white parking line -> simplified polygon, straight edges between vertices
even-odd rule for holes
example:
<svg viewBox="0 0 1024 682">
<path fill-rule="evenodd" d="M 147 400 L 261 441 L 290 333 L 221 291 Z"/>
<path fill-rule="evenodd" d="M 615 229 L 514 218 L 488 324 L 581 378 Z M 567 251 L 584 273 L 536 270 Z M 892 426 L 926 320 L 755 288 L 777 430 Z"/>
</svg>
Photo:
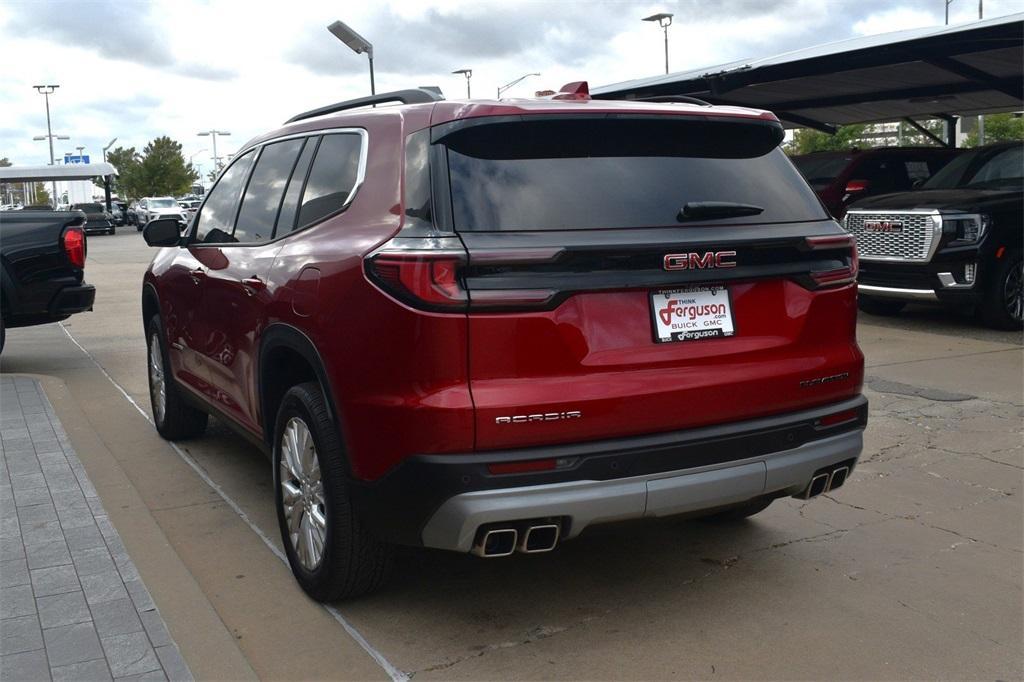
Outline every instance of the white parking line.
<svg viewBox="0 0 1024 682">
<path fill-rule="evenodd" d="M 212 488 L 250 528 L 257 535 L 276 557 L 287 565 L 287 557 L 249 517 L 245 512 L 202 468 L 192 457 L 181 449 L 172 441 L 167 442 L 182 460 L 190 466 L 204 482 Z M 408 682 L 410 676 L 389 662 L 381 652 L 371 645 L 361 633 L 333 606 L 320 604 L 389 676 L 394 682 Z M 107 379 L 124 397 L 149 423 L 153 424 L 151 417 L 107 371 L 83 345 L 79 343 L 63 324 L 59 323 L 60 327 L 71 341 L 82 351 Z"/>
</svg>

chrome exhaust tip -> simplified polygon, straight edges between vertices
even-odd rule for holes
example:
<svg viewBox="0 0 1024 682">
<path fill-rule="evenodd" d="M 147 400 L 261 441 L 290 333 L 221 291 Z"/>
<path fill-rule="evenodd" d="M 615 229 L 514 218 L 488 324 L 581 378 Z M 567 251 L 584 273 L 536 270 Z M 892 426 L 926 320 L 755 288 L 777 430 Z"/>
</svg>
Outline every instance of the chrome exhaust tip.
<svg viewBox="0 0 1024 682">
<path fill-rule="evenodd" d="M 844 484 L 849 474 L 849 468 L 845 466 L 842 466 L 837 468 L 831 473 L 827 489 L 829 491 L 839 488 Z"/>
<path fill-rule="evenodd" d="M 560 531 L 560 526 L 556 524 L 542 524 L 544 525 L 529 526 L 522 536 L 518 546 L 518 551 L 529 554 L 548 552 L 554 550 L 558 542 Z"/>
<path fill-rule="evenodd" d="M 806 490 L 799 497 L 806 500 L 817 496 L 827 491 L 830 477 L 830 473 L 823 473 L 814 476 L 811 480 Z"/>
<path fill-rule="evenodd" d="M 495 558 L 508 556 L 514 553 L 517 547 L 519 532 L 513 528 L 500 528 L 485 531 L 474 545 L 471 551 L 477 556 L 484 558 Z"/>
</svg>

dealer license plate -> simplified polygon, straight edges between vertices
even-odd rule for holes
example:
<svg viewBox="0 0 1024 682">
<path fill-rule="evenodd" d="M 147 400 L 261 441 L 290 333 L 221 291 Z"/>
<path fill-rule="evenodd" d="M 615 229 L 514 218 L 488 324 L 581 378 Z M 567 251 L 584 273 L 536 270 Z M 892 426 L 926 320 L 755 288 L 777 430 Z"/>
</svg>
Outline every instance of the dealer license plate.
<svg viewBox="0 0 1024 682">
<path fill-rule="evenodd" d="M 728 289 L 723 286 L 701 286 L 651 292 L 651 310 L 655 342 L 661 343 L 733 336 L 735 332 L 731 303 Z"/>
</svg>

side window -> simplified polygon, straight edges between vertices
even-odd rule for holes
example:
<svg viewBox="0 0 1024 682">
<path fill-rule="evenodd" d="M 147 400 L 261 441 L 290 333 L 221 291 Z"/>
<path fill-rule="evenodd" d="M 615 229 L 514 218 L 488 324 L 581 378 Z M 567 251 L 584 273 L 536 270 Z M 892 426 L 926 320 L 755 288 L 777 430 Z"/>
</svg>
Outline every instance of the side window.
<svg viewBox="0 0 1024 682">
<path fill-rule="evenodd" d="M 257 161 L 244 196 L 233 236 L 236 242 L 252 242 L 264 241 L 271 238 L 281 201 L 295 162 L 303 145 L 304 139 L 293 139 L 265 146 Z"/>
<path fill-rule="evenodd" d="M 302 227 L 318 221 L 342 208 L 355 185 L 361 145 L 361 136 L 349 133 L 326 135 L 321 139 L 303 194 L 300 206 L 297 227 Z"/>
<path fill-rule="evenodd" d="M 300 196 L 302 192 L 311 162 L 319 140 L 319 137 L 309 137 L 292 173 L 285 193 L 274 234 L 278 238 L 295 230 Z"/>
<path fill-rule="evenodd" d="M 232 235 L 236 211 L 243 186 L 253 159 L 254 153 L 250 151 L 237 159 L 221 176 L 217 184 L 211 191 L 196 221 L 195 235 L 192 241 L 200 243 L 226 243 L 235 241 Z"/>
<path fill-rule="evenodd" d="M 906 172 L 912 184 L 919 181 L 923 182 L 931 176 L 932 172 L 926 160 L 909 160 L 905 162 Z"/>
</svg>

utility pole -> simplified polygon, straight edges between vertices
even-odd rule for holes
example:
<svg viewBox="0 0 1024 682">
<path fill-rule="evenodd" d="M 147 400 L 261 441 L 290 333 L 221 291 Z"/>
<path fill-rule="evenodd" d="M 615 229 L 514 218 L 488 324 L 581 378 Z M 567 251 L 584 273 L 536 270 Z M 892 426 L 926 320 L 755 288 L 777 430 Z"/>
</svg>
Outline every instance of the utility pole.
<svg viewBox="0 0 1024 682">
<path fill-rule="evenodd" d="M 33 85 L 37 92 L 44 95 L 46 105 L 47 127 L 47 135 L 49 142 L 49 159 L 51 160 L 49 165 L 53 165 L 53 138 L 51 124 L 50 110 L 48 100 L 48 96 L 53 93 L 60 86 L 56 84 L 51 84 L 47 85 Z M 56 206 L 56 185 L 55 180 L 51 181 L 53 195 L 51 199 Z"/>
<path fill-rule="evenodd" d="M 955 0 L 944 0 L 945 4 L 945 24 L 948 25 L 949 23 L 949 5 Z"/>
<path fill-rule="evenodd" d="M 669 13 L 660 13 L 649 16 L 643 19 L 643 21 L 656 22 L 663 28 L 664 34 L 665 74 L 669 74 L 669 54 L 668 31 L 668 27 L 672 24 L 673 14 Z"/>
</svg>

